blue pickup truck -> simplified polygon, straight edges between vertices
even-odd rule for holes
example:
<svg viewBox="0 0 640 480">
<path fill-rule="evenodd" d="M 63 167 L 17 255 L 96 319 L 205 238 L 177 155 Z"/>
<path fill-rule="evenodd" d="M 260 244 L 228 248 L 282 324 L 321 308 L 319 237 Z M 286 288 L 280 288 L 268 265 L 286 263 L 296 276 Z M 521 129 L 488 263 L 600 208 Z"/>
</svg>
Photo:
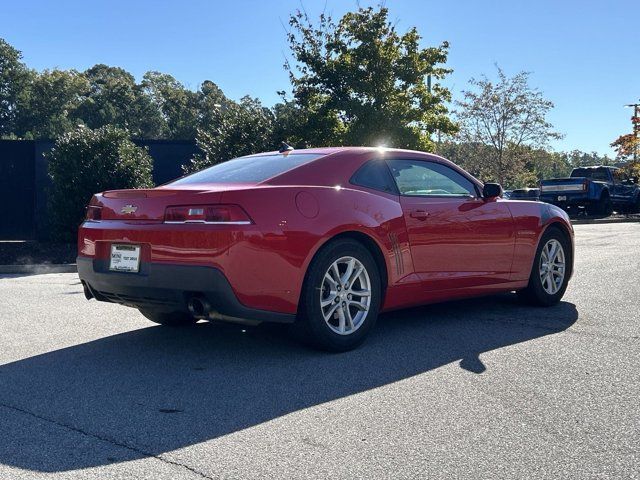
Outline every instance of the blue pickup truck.
<svg viewBox="0 0 640 480">
<path fill-rule="evenodd" d="M 615 210 L 619 212 L 636 213 L 640 212 L 640 189 L 637 178 L 629 178 L 624 171 L 618 168 L 609 166 L 577 167 L 571 173 L 569 178 L 558 178 L 542 180 L 540 186 L 540 200 L 569 210 L 584 207 L 589 215 L 609 215 Z"/>
</svg>

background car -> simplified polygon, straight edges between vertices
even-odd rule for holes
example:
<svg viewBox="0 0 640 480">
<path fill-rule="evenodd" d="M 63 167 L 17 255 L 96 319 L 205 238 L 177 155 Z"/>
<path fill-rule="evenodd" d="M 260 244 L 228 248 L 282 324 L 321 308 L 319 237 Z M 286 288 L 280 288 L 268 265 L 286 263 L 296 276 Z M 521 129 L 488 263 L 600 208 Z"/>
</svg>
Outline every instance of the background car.
<svg viewBox="0 0 640 480">
<path fill-rule="evenodd" d="M 574 234 L 565 212 L 549 204 L 500 199 L 502 190 L 498 184 L 483 184 L 447 160 L 434 155 L 404 150 L 346 147 L 263 153 L 231 160 L 153 189 L 108 191 L 94 196 L 87 209 L 87 218 L 79 230 L 78 272 L 87 297 L 135 307 L 154 322 L 167 325 L 189 325 L 200 319 L 267 321 L 292 323 L 295 330 L 317 346 L 331 350 L 347 350 L 361 343 L 374 325 L 379 312 L 457 298 L 514 291 L 538 305 L 553 305 L 561 299 L 572 271 Z"/>
<path fill-rule="evenodd" d="M 539 201 L 540 197 L 540 188 L 532 188 L 528 187 L 526 188 L 515 189 L 510 192 L 509 199 L 527 200 L 534 201 Z"/>
<path fill-rule="evenodd" d="M 541 181 L 541 200 L 568 209 L 585 208 L 589 215 L 609 215 L 615 210 L 620 212 L 635 213 L 640 212 L 640 188 L 637 178 L 629 178 L 623 169 L 610 166 L 594 166 L 574 168 L 569 178 L 562 178 L 546 179 Z"/>
</svg>

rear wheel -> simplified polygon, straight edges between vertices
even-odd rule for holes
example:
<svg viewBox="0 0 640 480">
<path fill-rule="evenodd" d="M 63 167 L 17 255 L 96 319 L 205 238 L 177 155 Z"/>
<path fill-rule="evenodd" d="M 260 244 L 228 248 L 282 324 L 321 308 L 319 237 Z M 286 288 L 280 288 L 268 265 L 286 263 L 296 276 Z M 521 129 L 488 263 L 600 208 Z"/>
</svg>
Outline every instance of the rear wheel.
<svg viewBox="0 0 640 480">
<path fill-rule="evenodd" d="M 567 288 L 572 262 L 572 253 L 570 243 L 564 234 L 557 228 L 551 227 L 543 234 L 538 247 L 530 275 L 528 286 L 518 293 L 531 304 L 542 306 L 551 306 L 557 304 L 563 296 Z"/>
<path fill-rule="evenodd" d="M 185 327 L 195 325 L 198 320 L 187 313 L 177 312 L 161 312 L 150 310 L 139 309 L 140 313 L 148 319 L 155 323 L 172 327 Z"/>
<path fill-rule="evenodd" d="M 308 270 L 304 284 L 298 318 L 294 326 L 306 341 L 323 350 L 336 351 L 346 351 L 354 348 L 362 343 L 375 323 L 379 312 L 381 298 L 381 284 L 378 268 L 370 252 L 359 242 L 349 239 L 334 241 L 322 249 L 313 260 Z"/>
</svg>

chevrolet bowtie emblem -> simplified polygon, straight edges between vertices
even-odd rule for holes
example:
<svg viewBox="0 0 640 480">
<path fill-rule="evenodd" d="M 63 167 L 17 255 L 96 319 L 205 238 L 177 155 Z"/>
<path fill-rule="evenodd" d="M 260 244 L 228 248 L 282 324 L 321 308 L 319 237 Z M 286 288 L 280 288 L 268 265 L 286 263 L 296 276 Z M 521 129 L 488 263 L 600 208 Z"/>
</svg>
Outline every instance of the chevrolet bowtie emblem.
<svg viewBox="0 0 640 480">
<path fill-rule="evenodd" d="M 132 214 L 136 212 L 138 207 L 134 205 L 129 205 L 126 205 L 121 208 L 121 213 L 126 214 Z"/>
</svg>

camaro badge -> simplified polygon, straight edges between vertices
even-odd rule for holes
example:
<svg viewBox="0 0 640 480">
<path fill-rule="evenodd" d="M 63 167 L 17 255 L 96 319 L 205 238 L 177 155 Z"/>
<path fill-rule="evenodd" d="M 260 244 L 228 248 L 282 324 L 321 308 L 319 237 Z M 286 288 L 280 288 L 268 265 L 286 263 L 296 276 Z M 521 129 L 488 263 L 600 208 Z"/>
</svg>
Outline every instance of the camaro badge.
<svg viewBox="0 0 640 480">
<path fill-rule="evenodd" d="M 136 212 L 138 207 L 134 205 L 129 205 L 126 205 L 121 208 L 121 213 L 126 214 L 132 214 Z"/>
</svg>

